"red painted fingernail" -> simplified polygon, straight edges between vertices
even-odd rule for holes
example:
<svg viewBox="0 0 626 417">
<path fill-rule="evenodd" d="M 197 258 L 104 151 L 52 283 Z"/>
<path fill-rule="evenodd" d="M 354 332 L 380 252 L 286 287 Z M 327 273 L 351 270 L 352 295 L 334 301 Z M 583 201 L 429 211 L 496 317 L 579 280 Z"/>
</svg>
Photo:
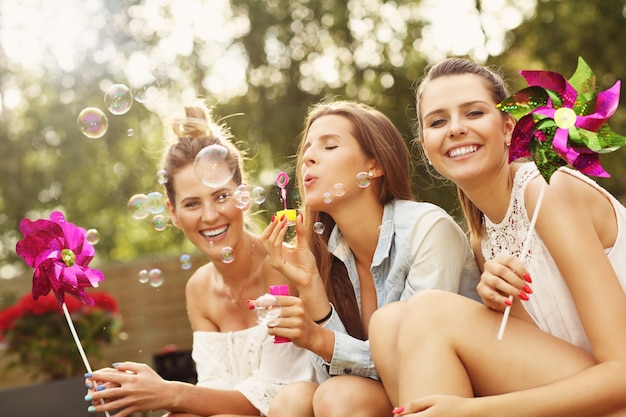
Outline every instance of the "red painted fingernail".
<svg viewBox="0 0 626 417">
<path fill-rule="evenodd" d="M 527 294 L 523 292 L 520 292 L 518 296 L 520 299 L 525 301 L 529 300 L 529 298 Z"/>
<path fill-rule="evenodd" d="M 280 221 L 283 221 L 285 219 L 285 215 L 284 214 L 280 217 Z"/>
<path fill-rule="evenodd" d="M 398 407 L 395 407 L 392 411 L 393 414 L 399 414 L 403 412 L 404 411 L 404 407 L 402 406 Z"/>
<path fill-rule="evenodd" d="M 508 298 L 506 300 L 505 298 L 504 304 L 508 306 L 511 306 L 512 305 L 512 301 Z"/>
<path fill-rule="evenodd" d="M 271 218 L 271 223 L 273 223 L 274 222 L 276 217 L 274 213 Z"/>
<path fill-rule="evenodd" d="M 531 283 L 532 283 L 532 281 L 531 277 L 529 273 L 525 273 L 523 276 L 523 278 L 526 282 Z"/>
<path fill-rule="evenodd" d="M 523 285 L 522 289 L 525 293 L 530 294 L 534 293 L 533 292 L 531 288 L 527 285 Z"/>
</svg>

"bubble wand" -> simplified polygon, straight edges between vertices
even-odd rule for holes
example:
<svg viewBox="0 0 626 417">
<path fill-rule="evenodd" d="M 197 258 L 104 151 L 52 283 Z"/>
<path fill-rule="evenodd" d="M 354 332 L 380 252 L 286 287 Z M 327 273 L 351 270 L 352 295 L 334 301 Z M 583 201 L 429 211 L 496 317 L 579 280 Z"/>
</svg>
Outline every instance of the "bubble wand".
<svg viewBox="0 0 626 417">
<path fill-rule="evenodd" d="M 297 214 L 296 209 L 287 209 L 287 192 L 286 187 L 289 181 L 289 177 L 287 173 L 283 172 L 280 172 L 277 177 L 276 182 L 280 189 L 281 197 L 283 201 L 284 209 L 279 211 L 275 213 L 276 218 L 281 219 L 283 215 L 287 220 L 287 225 L 291 226 L 295 225 Z"/>
<path fill-rule="evenodd" d="M 626 137 L 614 133 L 606 123 L 618 108 L 620 89 L 620 80 L 607 90 L 600 92 L 596 76 L 584 60 L 580 56 L 575 73 L 568 81 L 559 73 L 548 71 L 519 71 L 530 86 L 517 92 L 497 105 L 498 108 L 512 115 L 517 122 L 513 132 L 509 152 L 509 163 L 520 158 L 529 158 L 534 161 L 546 182 L 542 186 L 520 257 L 524 260 L 532 236 L 536 219 L 542 203 L 543 195 L 553 173 L 562 166 L 569 165 L 587 175 L 599 177 L 610 177 L 600 164 L 599 154 L 615 151 L 626 143 Z M 510 313 L 511 305 L 506 306 L 497 339 L 501 340 Z M 508 297 L 512 305 L 513 297 Z"/>
<path fill-rule="evenodd" d="M 19 226 L 24 238 L 16 243 L 16 253 L 25 260 L 28 265 L 34 268 L 32 293 L 33 299 L 46 295 L 52 290 L 63 312 L 87 372 L 93 372 L 79 338 L 65 302 L 65 294 L 69 293 L 77 298 L 83 303 L 91 306 L 95 303 L 83 288 L 90 287 L 97 287 L 99 283 L 105 279 L 101 271 L 89 268 L 88 265 L 95 255 L 95 251 L 92 245 L 86 240 L 86 230 L 66 221 L 65 216 L 61 212 L 55 211 L 50 214 L 50 220 L 40 219 L 33 222 L 26 218 L 22 219 Z M 109 413 L 105 412 L 106 417 L 110 417 Z"/>
</svg>

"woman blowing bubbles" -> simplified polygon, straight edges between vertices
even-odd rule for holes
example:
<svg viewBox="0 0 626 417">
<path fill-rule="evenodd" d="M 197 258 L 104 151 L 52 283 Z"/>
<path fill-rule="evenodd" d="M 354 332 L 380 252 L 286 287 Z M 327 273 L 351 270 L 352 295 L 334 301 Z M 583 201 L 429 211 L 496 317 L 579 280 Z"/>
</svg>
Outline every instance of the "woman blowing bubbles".
<svg viewBox="0 0 626 417">
<path fill-rule="evenodd" d="M 391 414 L 392 407 L 380 382 L 370 354 L 367 330 L 370 318 L 375 310 L 389 302 L 408 299 L 415 292 L 433 288 L 474 296 L 479 273 L 465 235 L 453 219 L 441 208 L 429 203 L 412 201 L 409 176 L 409 152 L 401 134 L 388 118 L 378 111 L 363 104 L 343 101 L 319 104 L 311 108 L 307 116 L 297 162 L 298 179 L 304 203 L 304 212 L 296 221 L 297 246 L 293 247 L 282 244 L 287 228 L 286 219 L 276 217 L 261 236 L 273 263 L 298 290 L 300 297 L 284 297 L 282 320 L 270 330 L 315 353 L 317 362 L 324 364 L 332 377 L 319 385 L 312 383 L 293 383 L 282 389 L 271 405 L 269 415 L 275 417 L 385 416 Z"/>
<path fill-rule="evenodd" d="M 578 171 L 562 167 L 553 173 L 548 186 L 534 162 L 508 162 L 508 147 L 516 124 L 513 118 L 495 107 L 509 96 L 500 77 L 486 68 L 464 59 L 451 58 L 431 68 L 416 92 L 420 142 L 435 170 L 456 183 L 472 237 L 472 245 L 483 272 L 478 290 L 487 307 L 447 292 L 425 291 L 412 298 L 407 307 L 397 304 L 381 310 L 372 318 L 370 332 L 373 357 L 397 414 L 427 416 L 625 416 L 626 408 L 626 209 L 611 195 Z M 496 337 L 510 296 L 516 297 L 502 340 Z M 535 210 L 538 215 L 527 253 L 521 254 Z M 542 187 L 545 193 L 541 207 L 537 208 Z"/>
<path fill-rule="evenodd" d="M 102 384 L 98 390 L 89 393 L 85 400 L 92 401 L 90 412 L 120 410 L 114 416 L 124 417 L 136 412 L 162 409 L 171 411 L 173 416 L 202 415 L 256 416 L 266 414 L 272 397 L 286 382 L 315 380 L 309 352 L 290 343 L 274 344 L 265 325 L 257 325 L 257 318 L 246 302 L 267 293 L 270 285 L 287 284 L 286 279 L 270 265 L 270 261 L 257 236 L 246 229 L 244 211 L 248 208 L 235 198 L 237 187 L 244 182 L 240 153 L 229 141 L 229 136 L 223 127 L 212 122 L 210 113 L 203 103 L 185 107 L 186 116 L 175 121 L 173 127 L 176 137 L 164 156 L 163 165 L 169 177 L 166 187 L 169 209 L 172 221 L 200 251 L 206 255 L 210 262 L 196 270 L 186 285 L 186 303 L 193 334 L 193 355 L 198 375 L 198 385 L 163 380 L 147 365 L 130 362 L 116 363 L 115 368 L 94 372 L 90 380 Z M 227 163 L 207 164 L 217 171 L 199 172 L 194 165 L 197 155 L 214 149 Z"/>
</svg>

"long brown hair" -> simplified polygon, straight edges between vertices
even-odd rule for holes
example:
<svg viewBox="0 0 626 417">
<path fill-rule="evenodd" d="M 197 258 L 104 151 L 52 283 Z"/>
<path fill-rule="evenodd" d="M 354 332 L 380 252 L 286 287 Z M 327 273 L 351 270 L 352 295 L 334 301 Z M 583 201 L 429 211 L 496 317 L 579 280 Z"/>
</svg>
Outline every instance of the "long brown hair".
<svg viewBox="0 0 626 417">
<path fill-rule="evenodd" d="M 390 120 L 383 114 L 377 110 L 364 104 L 348 101 L 336 101 L 331 103 L 321 102 L 311 107 L 306 117 L 301 141 L 297 156 L 297 179 L 300 195 L 305 195 L 301 170 L 304 154 L 304 140 L 312 123 L 323 116 L 336 115 L 344 117 L 350 121 L 352 126 L 351 134 L 358 142 L 362 151 L 367 157 L 375 160 L 384 174 L 370 185 L 377 188 L 378 200 L 382 206 L 396 199 L 413 200 L 410 185 L 410 160 L 408 147 L 402 135 Z M 328 242 L 330 234 L 335 225 L 334 219 L 325 212 L 313 210 L 305 205 L 302 209 L 310 238 L 310 247 L 317 260 L 317 265 L 330 300 L 333 304 L 349 334 L 362 340 L 366 340 L 366 332 L 361 321 L 357 302 L 353 287 L 344 264 L 328 251 Z M 312 232 L 314 222 L 324 223 L 324 231 L 321 235 Z"/>
<path fill-rule="evenodd" d="M 421 119 L 420 100 L 424 89 L 429 82 L 441 77 L 455 75 L 473 74 L 482 78 L 484 82 L 484 86 L 489 90 L 495 103 L 499 103 L 509 96 L 508 88 L 503 78 L 497 70 L 485 67 L 465 58 L 453 57 L 445 60 L 433 66 L 427 68 L 424 76 L 418 86 L 416 93 L 416 104 L 417 116 L 415 130 L 418 141 L 422 137 L 423 131 L 421 124 Z M 458 186 L 457 188 L 458 198 L 468 225 L 470 234 L 470 241 L 475 242 L 480 240 L 484 234 L 483 219 L 484 215 Z M 502 112 L 503 118 L 508 118 L 507 112 Z"/>
</svg>

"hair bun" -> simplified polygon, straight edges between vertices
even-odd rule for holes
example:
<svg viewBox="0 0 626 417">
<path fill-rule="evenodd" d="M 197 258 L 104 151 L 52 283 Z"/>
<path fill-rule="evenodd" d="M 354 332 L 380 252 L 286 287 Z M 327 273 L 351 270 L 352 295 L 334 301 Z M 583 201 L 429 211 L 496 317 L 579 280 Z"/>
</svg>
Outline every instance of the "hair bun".
<svg viewBox="0 0 626 417">
<path fill-rule="evenodd" d="M 202 105 L 191 105 L 185 107 L 185 116 L 175 120 L 173 124 L 173 131 L 178 137 L 201 138 L 208 136 L 212 136 L 221 137 L 219 126 L 214 123 L 212 119 L 212 115 L 209 109 Z"/>
</svg>

